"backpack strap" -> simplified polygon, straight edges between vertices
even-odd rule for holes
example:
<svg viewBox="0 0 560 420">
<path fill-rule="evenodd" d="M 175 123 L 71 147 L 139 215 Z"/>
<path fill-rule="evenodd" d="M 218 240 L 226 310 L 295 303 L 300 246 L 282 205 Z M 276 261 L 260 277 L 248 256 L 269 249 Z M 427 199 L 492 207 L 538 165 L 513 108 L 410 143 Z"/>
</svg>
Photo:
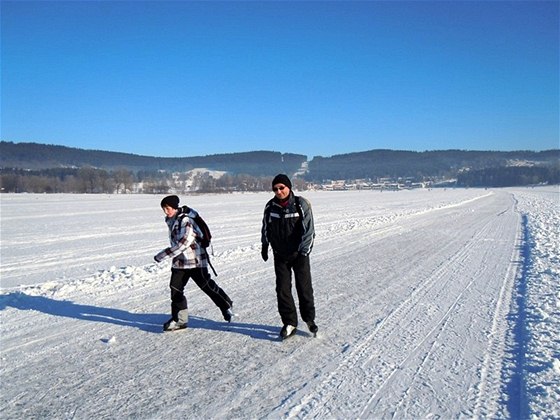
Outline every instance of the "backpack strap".
<svg viewBox="0 0 560 420">
<path fill-rule="evenodd" d="M 195 225 L 199 231 L 201 231 L 200 227 L 197 224 L 195 219 L 189 215 L 191 208 L 185 205 L 181 207 L 182 212 L 178 215 L 178 219 L 182 222 L 183 218 L 189 218 L 194 227 Z M 200 239 L 197 234 L 196 242 L 200 242 Z"/>
<path fill-rule="evenodd" d="M 294 198 L 296 207 L 296 211 L 297 211 L 301 221 L 303 222 L 303 210 L 301 204 L 300 197 L 294 194 Z M 271 206 L 267 205 L 265 209 L 265 219 L 268 224 L 268 219 L 270 216 L 271 210 Z"/>
<path fill-rule="evenodd" d="M 212 270 L 215 276 L 219 276 L 218 275 L 216 271 L 211 262 L 210 257 L 205 248 L 204 250 L 207 256 L 207 260 L 208 264 Z"/>
</svg>

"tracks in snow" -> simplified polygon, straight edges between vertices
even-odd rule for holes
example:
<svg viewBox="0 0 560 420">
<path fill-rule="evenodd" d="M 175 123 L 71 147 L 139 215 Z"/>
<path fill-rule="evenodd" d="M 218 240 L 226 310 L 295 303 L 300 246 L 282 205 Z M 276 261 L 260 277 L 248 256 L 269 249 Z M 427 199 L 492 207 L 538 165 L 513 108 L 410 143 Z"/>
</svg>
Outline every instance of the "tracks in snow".
<svg viewBox="0 0 560 420">
<path fill-rule="evenodd" d="M 38 310 L 29 307 L 8 311 L 14 325 L 27 327 L 20 334 L 9 325 L 2 328 L 10 336 L 9 351 L 3 350 L 15 384 L 34 384 L 22 394 L 16 386 L 7 389 L 14 406 L 7 406 L 6 413 L 21 413 L 20 407 L 27 407 L 29 415 L 104 417 L 116 412 L 125 417 L 163 417 L 181 412 L 193 417 L 322 418 L 401 418 L 498 416 L 505 311 L 511 295 L 510 278 L 515 274 L 515 246 L 519 221 L 508 196 L 499 192 L 445 206 L 414 205 L 405 210 L 378 211 L 379 203 L 368 203 L 358 212 L 330 196 L 319 213 L 318 238 L 312 261 L 321 338 L 313 339 L 300 335 L 285 344 L 269 339 L 279 326 L 275 308 L 272 265 L 259 260 L 258 231 L 231 227 L 231 246 L 215 256 L 220 282 L 235 301 L 241 315 L 232 326 L 222 325 L 211 302 L 192 286 L 188 294 L 195 312 L 193 328 L 181 336 L 153 334 L 131 322 L 158 323 L 168 308 L 168 267 L 132 267 L 107 271 L 86 281 L 57 283 L 52 303 L 59 305 L 54 313 L 47 305 Z M 118 314 L 110 308 L 124 308 L 124 323 L 83 318 L 79 306 L 110 316 Z M 29 342 L 22 357 L 18 346 L 35 337 L 43 344 Z M 83 396 L 97 395 L 108 404 L 101 406 Z M 79 302 L 65 311 L 61 299 Z M 173 363 L 178 348 L 181 352 L 180 370 Z M 115 342 L 110 345 L 100 339 L 115 336 Z M 45 368 L 53 372 L 53 380 L 44 376 Z M 347 221 L 339 213 L 348 210 Z"/>
<path fill-rule="evenodd" d="M 410 267 L 418 276 L 427 275 L 409 295 L 403 295 L 400 303 L 360 337 L 355 345 L 345 347 L 331 365 L 313 391 L 301 397 L 301 401 L 286 414 L 290 417 L 392 417 L 422 417 L 434 412 L 452 415 L 462 411 L 468 416 L 495 413 L 500 384 L 499 379 L 503 346 L 505 316 L 509 305 L 514 272 L 513 255 L 518 223 L 518 219 L 510 203 L 494 197 L 477 206 L 473 214 L 463 213 L 459 216 L 473 218 L 467 231 L 456 233 L 457 237 L 438 250 L 446 256 L 437 267 L 432 265 L 437 261 L 425 253 L 422 261 L 414 261 L 424 267 Z M 445 369 L 464 371 L 465 383 L 432 384 L 435 370 L 440 378 Z M 451 211 L 432 223 L 450 223 L 445 220 L 456 216 Z M 437 395 L 436 389 L 447 388 L 456 388 L 450 395 Z M 356 397 L 351 402 L 338 396 L 348 394 L 353 389 Z M 498 262 L 493 261 L 496 246 L 504 247 L 504 252 L 498 254 Z M 456 387 L 462 388 L 463 401 L 457 401 Z M 431 404 L 418 405 L 419 395 Z M 423 230 L 418 225 L 410 231 L 415 235 Z M 505 211 L 493 208 L 506 206 Z M 495 264 L 500 266 L 497 276 Z M 412 243 L 422 242 L 417 237 Z M 449 374 L 449 381 L 456 380 Z"/>
</svg>

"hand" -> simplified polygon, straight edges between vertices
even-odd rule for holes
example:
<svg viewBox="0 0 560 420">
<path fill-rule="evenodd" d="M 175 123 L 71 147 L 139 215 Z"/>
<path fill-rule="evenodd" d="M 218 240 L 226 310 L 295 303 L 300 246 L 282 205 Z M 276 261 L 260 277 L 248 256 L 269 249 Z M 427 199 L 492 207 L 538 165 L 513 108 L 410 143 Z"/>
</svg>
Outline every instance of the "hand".
<svg viewBox="0 0 560 420">
<path fill-rule="evenodd" d="M 152 258 L 154 258 L 154 261 L 158 263 L 161 262 L 161 261 L 162 260 L 158 259 L 158 255 L 156 255 Z"/>
<path fill-rule="evenodd" d="M 268 247 L 265 248 L 264 245 L 261 250 L 261 254 L 262 258 L 265 262 L 268 260 Z"/>
</svg>

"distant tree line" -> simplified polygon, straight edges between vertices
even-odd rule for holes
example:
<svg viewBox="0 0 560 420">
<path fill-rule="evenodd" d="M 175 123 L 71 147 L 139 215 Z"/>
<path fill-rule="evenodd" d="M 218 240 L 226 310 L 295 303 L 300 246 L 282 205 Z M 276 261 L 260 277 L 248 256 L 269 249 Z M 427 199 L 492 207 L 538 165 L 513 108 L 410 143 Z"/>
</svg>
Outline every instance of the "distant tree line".
<svg viewBox="0 0 560 420">
<path fill-rule="evenodd" d="M 558 166 L 554 167 L 520 166 L 513 166 L 509 167 L 489 168 L 478 170 L 463 171 L 457 175 L 457 186 L 464 187 L 500 187 L 525 186 L 543 184 L 560 184 L 560 170 Z"/>
<path fill-rule="evenodd" d="M 131 188 L 135 178 L 131 172 L 124 170 L 110 172 L 89 167 L 82 168 L 69 168 L 34 170 L 30 170 L 6 168 L 0 169 L 0 187 L 2 192 L 54 193 L 119 193 Z"/>
<path fill-rule="evenodd" d="M 90 167 L 111 171 L 125 169 L 136 173 L 140 171 L 149 171 L 186 172 L 196 168 L 225 171 L 231 173 L 242 173 L 254 176 L 273 176 L 278 173 L 295 173 L 308 158 L 304 155 L 266 151 L 259 151 L 188 157 L 180 157 L 184 153 L 188 151 L 187 144 L 177 144 L 173 154 L 178 157 L 151 157 L 132 154 L 94 150 L 87 150 L 62 146 L 40 144 L 36 143 L 16 143 L 4 141 L 0 141 L 0 167 L 9 167 L 26 168 L 35 170 L 48 168 L 69 167 L 73 168 Z"/>
<path fill-rule="evenodd" d="M 0 191 L 6 193 L 88 193 L 92 194 L 101 193 L 111 194 L 116 193 L 138 193 L 165 194 L 171 191 L 179 193 L 224 193 L 238 191 L 270 191 L 273 176 L 260 177 L 243 174 L 232 175 L 228 174 L 218 177 L 213 177 L 210 172 L 190 173 L 172 173 L 161 171 L 140 171 L 136 174 L 131 171 L 123 169 L 110 171 L 88 167 L 82 168 L 69 168 L 34 170 L 12 169 L 0 169 Z M 305 181 L 298 179 L 293 180 L 296 189 L 305 189 Z"/>
<path fill-rule="evenodd" d="M 384 178 L 393 179 L 405 178 L 417 182 L 456 180 L 459 176 L 459 184 L 466 186 L 495 186 L 528 185 L 538 183 L 557 183 L 560 150 L 534 151 L 481 151 L 447 150 L 418 152 L 380 149 L 325 157 L 315 156 L 309 163 L 306 156 L 281 152 L 260 151 L 191 157 L 162 158 L 31 143 L 16 143 L 0 141 L 0 169 L 2 191 L 106 193 L 112 192 L 159 193 L 173 190 L 189 192 L 252 191 L 268 190 L 268 183 L 277 173 L 296 174 L 308 183 L 325 183 L 334 180 L 369 180 L 376 182 Z M 183 149 L 180 144 L 174 154 L 180 156 Z M 228 175 L 212 176 L 215 170 Z"/>
<path fill-rule="evenodd" d="M 360 179 L 395 178 L 401 177 L 412 178 L 421 181 L 430 178 L 455 178 L 461 169 L 482 170 L 486 168 L 493 168 L 510 167 L 510 163 L 514 161 L 523 162 L 537 162 L 543 166 L 556 165 L 560 158 L 560 150 L 553 150 L 540 152 L 522 151 L 513 152 L 471 151 L 453 150 L 420 152 L 388 150 L 374 150 L 370 151 L 338 155 L 327 158 L 315 157 L 308 164 L 309 172 L 305 175 L 308 181 L 320 182 L 327 179 L 341 179 L 345 180 Z"/>
</svg>

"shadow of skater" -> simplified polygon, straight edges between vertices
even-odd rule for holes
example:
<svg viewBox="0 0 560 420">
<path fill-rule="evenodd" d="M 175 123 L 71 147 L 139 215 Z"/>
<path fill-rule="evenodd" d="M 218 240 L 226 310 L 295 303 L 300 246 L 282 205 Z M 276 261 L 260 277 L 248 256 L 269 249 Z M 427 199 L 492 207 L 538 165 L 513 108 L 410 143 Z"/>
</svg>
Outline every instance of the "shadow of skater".
<svg viewBox="0 0 560 420">
<path fill-rule="evenodd" d="M 215 331 L 229 332 L 246 335 L 254 339 L 273 341 L 279 341 L 279 329 L 276 327 L 258 324 L 242 323 L 233 321 L 230 323 L 218 322 L 195 316 L 189 316 L 188 329 L 203 329 Z"/>
<path fill-rule="evenodd" d="M 57 300 L 41 296 L 34 296 L 19 292 L 13 292 L 5 295 L 0 295 L 0 311 L 10 307 L 22 310 L 33 310 L 47 314 L 64 317 L 94 322 L 103 322 L 123 326 L 137 328 L 141 330 L 153 333 L 163 333 L 162 328 L 163 322 L 167 318 L 167 314 L 133 313 L 118 309 L 79 304 L 65 300 Z M 277 341 L 278 337 L 277 328 L 258 324 L 218 322 L 204 318 L 193 316 L 189 316 L 188 328 L 237 333 L 246 335 L 255 339 Z"/>
<path fill-rule="evenodd" d="M 139 328 L 141 330 L 154 333 L 162 333 L 162 324 L 166 314 L 131 313 L 123 310 L 111 308 L 106 308 L 88 305 L 78 304 L 71 301 L 51 299 L 43 296 L 34 296 L 19 292 L 13 292 L 5 295 L 0 295 L 0 310 L 10 307 L 22 310 L 33 310 L 47 314 L 95 322 L 103 322 L 123 326 Z"/>
</svg>

